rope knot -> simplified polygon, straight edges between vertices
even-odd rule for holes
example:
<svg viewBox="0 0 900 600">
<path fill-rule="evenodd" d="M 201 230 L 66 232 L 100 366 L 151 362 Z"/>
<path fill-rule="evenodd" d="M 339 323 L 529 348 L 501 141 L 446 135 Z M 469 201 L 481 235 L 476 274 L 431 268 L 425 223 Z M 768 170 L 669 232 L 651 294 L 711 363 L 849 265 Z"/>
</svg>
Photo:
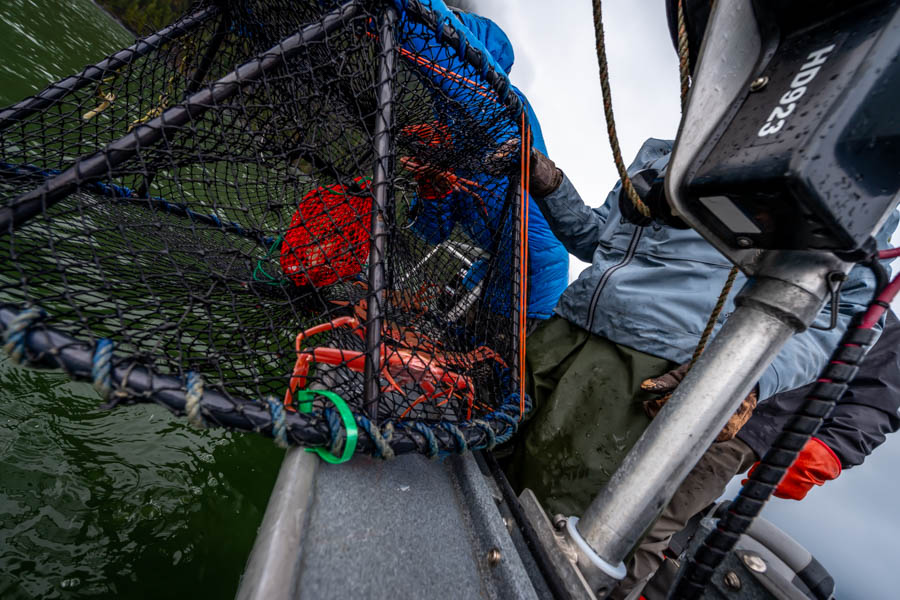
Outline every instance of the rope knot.
<svg viewBox="0 0 900 600">
<path fill-rule="evenodd" d="M 272 432 L 276 445 L 282 448 L 286 448 L 289 446 L 287 436 L 287 428 L 285 412 L 283 405 L 273 395 L 266 398 L 272 420 Z"/>
<path fill-rule="evenodd" d="M 441 426 L 450 433 L 454 440 L 456 445 L 456 452 L 459 454 L 465 454 L 468 450 L 468 446 L 465 437 L 459 427 L 452 423 L 448 422 L 442 422 Z"/>
<path fill-rule="evenodd" d="M 109 401 L 112 393 L 112 364 L 113 358 L 114 342 L 106 338 L 101 338 L 96 342 L 92 359 L 92 383 L 94 388 L 103 400 Z"/>
<path fill-rule="evenodd" d="M 422 422 L 417 421 L 413 423 L 413 428 L 422 435 L 427 445 L 426 451 L 425 453 L 428 458 L 433 459 L 437 458 L 439 451 L 438 442 L 432 430 Z"/>
<path fill-rule="evenodd" d="M 486 445 L 475 447 L 473 448 L 478 450 L 482 449 L 491 450 L 496 446 L 497 441 L 496 434 L 492 426 L 486 421 L 481 419 L 471 420 L 471 424 L 483 432 L 484 432 L 487 439 Z"/>
<path fill-rule="evenodd" d="M 343 445 L 345 434 L 342 420 L 339 414 L 333 408 L 326 408 L 324 412 L 330 431 L 330 437 L 329 452 L 333 455 L 338 456 Z"/>
<path fill-rule="evenodd" d="M 38 321 L 46 317 L 46 314 L 41 308 L 33 307 L 22 311 L 13 318 L 8 325 L 5 332 L 3 349 L 7 353 L 14 364 L 22 364 L 25 359 L 26 347 L 25 340 L 28 330 Z"/>
<path fill-rule="evenodd" d="M 393 438 L 394 430 L 394 426 L 392 422 L 388 422 L 384 425 L 383 430 L 373 423 L 365 415 L 356 415 L 356 420 L 365 431 L 375 446 L 375 456 L 387 460 L 395 459 L 395 454 L 390 444 Z"/>
<path fill-rule="evenodd" d="M 200 408 L 200 401 L 202 397 L 204 389 L 204 383 L 201 375 L 192 371 L 187 374 L 186 383 L 185 410 L 188 420 L 191 424 L 198 428 L 203 428 L 205 424 Z"/>
</svg>

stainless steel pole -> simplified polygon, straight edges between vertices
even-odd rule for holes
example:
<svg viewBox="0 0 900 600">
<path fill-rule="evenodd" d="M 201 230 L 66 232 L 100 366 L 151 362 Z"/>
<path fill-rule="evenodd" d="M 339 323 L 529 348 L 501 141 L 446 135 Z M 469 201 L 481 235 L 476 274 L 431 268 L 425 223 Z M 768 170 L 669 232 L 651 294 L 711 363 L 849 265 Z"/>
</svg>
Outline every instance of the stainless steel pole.
<svg viewBox="0 0 900 600">
<path fill-rule="evenodd" d="M 772 252 L 762 259 L 760 275 L 747 284 L 736 300 L 737 308 L 671 398 L 644 433 L 604 489 L 599 493 L 580 520 L 571 518 L 568 529 L 570 540 L 577 551 L 579 567 L 599 597 L 605 597 L 625 572 L 623 561 L 661 512 L 687 474 L 714 440 L 718 433 L 789 338 L 809 325 L 819 312 L 828 294 L 826 275 L 834 271 L 846 272 L 850 267 L 827 252 Z"/>
</svg>

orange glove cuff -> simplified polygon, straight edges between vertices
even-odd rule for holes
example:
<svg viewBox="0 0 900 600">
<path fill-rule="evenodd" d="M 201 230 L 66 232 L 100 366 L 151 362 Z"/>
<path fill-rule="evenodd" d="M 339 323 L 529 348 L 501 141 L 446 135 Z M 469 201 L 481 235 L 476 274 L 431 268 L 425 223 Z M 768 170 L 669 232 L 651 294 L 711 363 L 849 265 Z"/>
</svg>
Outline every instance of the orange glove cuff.
<svg viewBox="0 0 900 600">
<path fill-rule="evenodd" d="M 822 486 L 826 481 L 836 479 L 842 471 L 840 460 L 831 448 L 817 438 L 811 438 L 802 449 L 774 491 L 774 496 L 785 499 L 802 500 L 814 485 Z M 751 475 L 759 463 L 757 461 L 747 474 Z M 744 479 L 741 484 L 745 484 L 748 480 Z"/>
<path fill-rule="evenodd" d="M 827 468 L 834 474 L 827 478 L 830 480 L 835 479 L 841 474 L 842 468 L 840 459 L 834 451 L 824 442 L 813 436 L 804 448 L 805 451 L 809 446 L 814 443 L 823 451 L 833 459 L 827 463 Z"/>
<path fill-rule="evenodd" d="M 802 500 L 814 485 L 821 486 L 827 481 L 837 478 L 841 472 L 841 462 L 831 448 L 817 438 L 811 438 L 801 451 L 774 492 L 776 497 L 788 499 Z"/>
</svg>

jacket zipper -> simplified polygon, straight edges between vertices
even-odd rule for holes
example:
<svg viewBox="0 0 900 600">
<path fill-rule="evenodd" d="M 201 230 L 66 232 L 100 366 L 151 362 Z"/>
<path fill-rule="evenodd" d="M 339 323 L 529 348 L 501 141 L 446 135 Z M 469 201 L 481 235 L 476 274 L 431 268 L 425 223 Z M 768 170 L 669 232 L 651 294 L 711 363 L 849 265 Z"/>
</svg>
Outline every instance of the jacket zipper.
<svg viewBox="0 0 900 600">
<path fill-rule="evenodd" d="M 613 273 L 623 267 L 627 266 L 631 261 L 636 251 L 637 245 L 643 231 L 644 227 L 636 227 L 624 257 L 619 263 L 611 267 L 602 275 L 592 296 L 589 306 L 589 319 L 587 325 L 587 330 L 593 332 L 593 328 L 596 306 L 603 289 Z"/>
</svg>

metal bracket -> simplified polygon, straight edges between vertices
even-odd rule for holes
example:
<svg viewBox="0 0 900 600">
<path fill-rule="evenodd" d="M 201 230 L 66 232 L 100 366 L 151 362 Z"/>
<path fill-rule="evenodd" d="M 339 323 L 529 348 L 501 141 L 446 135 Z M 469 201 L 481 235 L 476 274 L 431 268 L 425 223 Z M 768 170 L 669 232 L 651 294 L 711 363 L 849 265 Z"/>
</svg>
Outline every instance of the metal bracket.
<svg viewBox="0 0 900 600">
<path fill-rule="evenodd" d="M 577 555 L 575 551 L 570 545 L 564 533 L 566 521 L 560 521 L 562 527 L 558 528 L 554 527 L 540 503 L 534 494 L 530 489 L 525 489 L 518 498 L 524 516 L 535 535 L 536 541 L 542 548 L 563 587 L 567 597 L 573 600 L 593 600 L 597 598 L 588 582 L 577 565 Z"/>
<path fill-rule="evenodd" d="M 829 326 L 824 327 L 813 324 L 809 324 L 809 328 L 823 331 L 829 331 L 835 329 L 838 323 L 839 311 L 840 294 L 843 284 L 847 278 L 846 274 L 840 271 L 831 271 L 826 276 L 826 281 L 830 296 L 830 321 Z"/>
</svg>

